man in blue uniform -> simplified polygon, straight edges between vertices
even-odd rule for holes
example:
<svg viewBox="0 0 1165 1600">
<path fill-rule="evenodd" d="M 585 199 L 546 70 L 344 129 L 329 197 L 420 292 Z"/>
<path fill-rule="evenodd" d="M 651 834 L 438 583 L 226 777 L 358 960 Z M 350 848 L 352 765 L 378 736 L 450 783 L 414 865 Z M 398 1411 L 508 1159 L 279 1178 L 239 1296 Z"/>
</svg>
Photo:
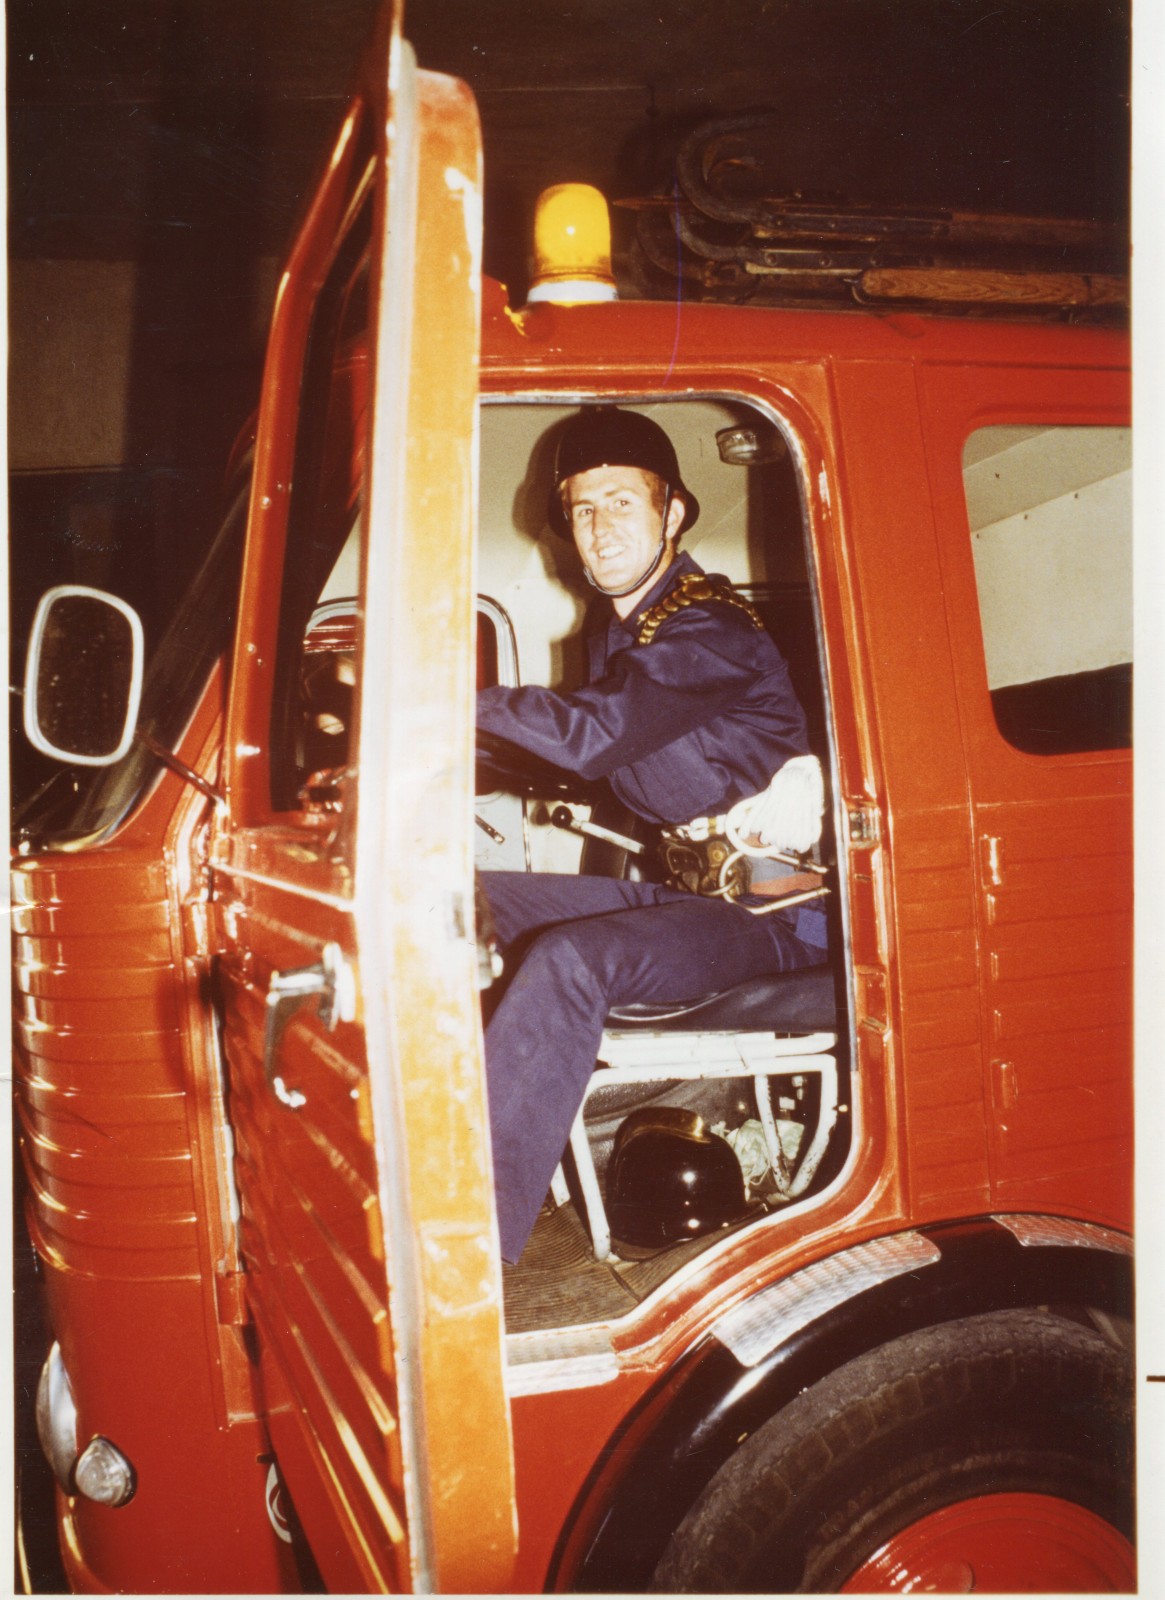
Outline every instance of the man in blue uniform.
<svg viewBox="0 0 1165 1600">
<path fill-rule="evenodd" d="M 571 419 L 559 444 L 549 518 L 556 532 L 573 539 L 588 581 L 613 602 L 607 629 L 589 642 L 589 683 L 572 693 L 535 687 L 485 689 L 478 693 L 478 727 L 586 779 L 604 778 L 630 808 L 651 822 L 673 825 L 722 816 L 738 801 L 765 791 L 749 821 L 750 837 L 772 847 L 803 852 L 817 841 L 823 804 L 820 767 L 808 750 L 804 717 L 783 659 L 753 611 L 721 580 L 708 577 L 676 544 L 698 515 L 697 499 L 683 484 L 671 440 L 653 420 L 612 406 L 593 406 Z M 490 873 L 482 881 L 511 976 L 486 1032 L 486 1057 L 497 1203 L 503 1258 L 517 1261 L 544 1198 L 590 1076 L 608 1011 L 621 1003 L 684 1001 L 767 973 L 820 963 L 825 957 L 825 921 L 820 899 L 773 913 L 763 877 L 789 868 L 755 861 L 751 892 L 735 900 L 649 883 L 556 874 Z"/>
</svg>

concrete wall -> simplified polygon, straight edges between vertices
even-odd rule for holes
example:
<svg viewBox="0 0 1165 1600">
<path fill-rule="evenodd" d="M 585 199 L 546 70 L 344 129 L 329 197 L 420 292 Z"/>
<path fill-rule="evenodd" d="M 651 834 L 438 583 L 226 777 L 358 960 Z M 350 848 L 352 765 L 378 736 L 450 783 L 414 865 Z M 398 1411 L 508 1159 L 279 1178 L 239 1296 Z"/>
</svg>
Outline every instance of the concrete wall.
<svg viewBox="0 0 1165 1600">
<path fill-rule="evenodd" d="M 137 278 L 134 262 L 87 260 L 13 260 L 9 268 L 10 321 L 9 326 L 10 397 L 9 406 L 9 463 L 11 471 L 71 470 L 115 465 L 126 462 L 128 381 Z"/>
</svg>

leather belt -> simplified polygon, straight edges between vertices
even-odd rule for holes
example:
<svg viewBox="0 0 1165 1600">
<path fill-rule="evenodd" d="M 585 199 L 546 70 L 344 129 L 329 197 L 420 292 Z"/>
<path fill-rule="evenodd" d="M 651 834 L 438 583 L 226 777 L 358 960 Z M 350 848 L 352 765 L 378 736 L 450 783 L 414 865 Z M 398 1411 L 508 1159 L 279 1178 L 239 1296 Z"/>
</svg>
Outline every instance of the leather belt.
<svg viewBox="0 0 1165 1600">
<path fill-rule="evenodd" d="M 822 874 L 812 871 L 795 871 L 787 875 L 764 880 L 759 883 L 754 877 L 749 886 L 749 893 L 765 897 L 781 898 L 810 891 L 826 892 Z"/>
</svg>

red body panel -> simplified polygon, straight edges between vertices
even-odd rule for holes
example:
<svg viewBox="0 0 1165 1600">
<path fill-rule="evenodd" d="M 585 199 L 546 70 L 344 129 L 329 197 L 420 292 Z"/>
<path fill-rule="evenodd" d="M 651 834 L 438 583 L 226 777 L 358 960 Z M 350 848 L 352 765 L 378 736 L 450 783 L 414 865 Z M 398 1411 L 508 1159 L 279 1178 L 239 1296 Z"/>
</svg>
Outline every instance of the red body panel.
<svg viewBox="0 0 1165 1600">
<path fill-rule="evenodd" d="M 221 1092 L 196 951 L 202 883 L 193 833 L 206 804 L 176 779 L 166 778 L 130 830 L 111 851 L 23 859 L 15 876 L 17 1066 L 30 1232 L 42 1261 L 49 1315 L 78 1398 L 78 1441 L 103 1433 L 127 1455 L 138 1477 L 138 1493 L 116 1513 L 77 1496 L 65 1503 L 63 1548 L 70 1580 L 77 1589 L 153 1592 L 277 1591 L 300 1587 L 288 1546 L 277 1538 L 267 1514 L 268 1443 L 258 1416 L 240 1322 L 237 1263 L 230 1239 Z M 222 681 L 215 676 L 190 743 L 212 728 Z"/>
<path fill-rule="evenodd" d="M 1024 757 L 999 738 L 982 685 L 982 656 L 959 463 L 966 433 L 986 422 L 1024 417 L 1128 424 L 1126 339 L 1108 331 L 996 325 L 905 317 L 884 319 L 693 308 L 677 323 L 671 307 L 630 305 L 527 313 L 519 336 L 505 317 L 490 322 L 483 357 L 483 389 L 608 394 L 721 392 L 768 401 L 800 434 L 815 546 L 839 760 L 846 800 L 871 801 L 881 815 L 883 846 L 850 881 L 860 1046 L 881 1078 L 884 1051 L 897 1051 L 899 1092 L 890 1121 L 908 1142 L 884 1164 L 907 1189 L 911 1220 L 970 1214 L 1004 1203 L 1012 1210 L 1053 1208 L 1126 1227 L 1131 1224 L 1131 1128 L 1128 1093 L 1130 972 L 1131 761 L 1128 750 L 1073 757 Z M 1034 1158 L 1003 1176 L 987 1066 L 1008 1026 L 1044 1033 L 1055 1014 L 1091 1036 L 1085 1071 L 1110 1086 L 1117 1056 L 1126 1063 L 1124 1092 L 1112 1094 L 1101 1152 L 1061 1162 L 1067 1181 L 1057 1186 Z M 1094 1136 L 1094 1110 L 1068 1077 L 1050 1104 L 1034 1058 L 1028 1090 L 1043 1149 L 1068 1148 Z M 1029 960 L 1047 969 L 1023 1013 L 996 1016 L 992 985 L 1024 959 L 995 952 L 982 930 L 1020 920 L 1004 943 L 1031 943 Z M 1009 849 L 1014 872 L 1005 886 L 982 882 L 981 841 L 1005 795 L 1028 809 Z M 1022 862 L 1034 851 L 1055 865 L 1055 884 Z M 1103 881 L 1091 887 L 1094 840 L 1102 841 Z M 987 751 L 1007 786 L 995 800 Z M 945 403 L 944 437 L 932 420 L 940 394 Z M 1090 990 L 1079 981 L 1085 967 L 1097 974 Z M 1076 887 L 1089 874 L 1087 904 Z M 657 368 L 669 351 L 662 390 Z"/>
<path fill-rule="evenodd" d="M 1046 811 L 1009 833 L 1014 895 L 996 893 L 983 881 L 979 840 L 991 812 L 973 807 L 974 750 L 1001 746 L 983 684 L 960 684 L 950 641 L 978 630 L 964 502 L 934 492 L 918 391 L 920 370 L 989 367 L 999 413 L 1031 415 L 1033 370 L 1041 374 L 1048 421 L 1073 404 L 1075 421 L 1127 421 L 1127 346 L 1119 334 L 905 319 L 874 320 L 715 310 L 686 312 L 678 327 L 671 308 L 632 304 L 567 312 L 544 307 L 524 318 L 520 335 L 500 316 L 487 331 L 482 390 L 624 396 L 662 392 L 731 394 L 770 403 L 796 429 L 803 452 L 844 803 L 875 808 L 882 844 L 851 858 L 849 889 L 858 1071 L 865 1135 L 847 1183 L 790 1239 L 776 1226 L 752 1229 L 644 1311 L 627 1343 L 652 1353 L 626 1375 L 638 1395 L 736 1299 L 864 1237 L 994 1210 L 1049 1212 L 1131 1229 L 1132 1141 L 1129 1012 L 1131 949 L 1129 752 L 1039 759 L 1004 753 L 1018 773 L 1040 761 Z M 580 1390 L 571 1405 L 560 1394 L 534 1395 L 515 1403 L 520 1526 L 523 1572 L 544 1583 L 555 1526 L 586 1473 L 569 1474 L 575 1451 L 588 1458 L 593 1421 L 614 1396 Z M 1030 1040 L 1023 1075 L 1006 1105 L 992 1089 L 995 1058 L 1010 1026 Z M 1082 907 L 1075 885 L 1088 875 L 1094 837 L 1114 873 Z M 521 1470 L 526 1449 L 536 1463 L 549 1436 L 567 1471 Z M 958 467 L 963 438 L 982 418 L 966 405 L 948 466 Z M 1078 800 L 1082 784 L 1096 796 L 1056 830 L 1049 819 Z M 1032 900 L 1033 878 L 1024 856 L 1045 860 L 1042 899 Z M 1075 400 L 1052 404 L 1068 368 L 1076 370 Z M 1007 1014 L 997 1003 L 1001 974 L 1012 976 Z M 1066 1061 L 1059 1017 L 1081 1047 Z"/>
</svg>

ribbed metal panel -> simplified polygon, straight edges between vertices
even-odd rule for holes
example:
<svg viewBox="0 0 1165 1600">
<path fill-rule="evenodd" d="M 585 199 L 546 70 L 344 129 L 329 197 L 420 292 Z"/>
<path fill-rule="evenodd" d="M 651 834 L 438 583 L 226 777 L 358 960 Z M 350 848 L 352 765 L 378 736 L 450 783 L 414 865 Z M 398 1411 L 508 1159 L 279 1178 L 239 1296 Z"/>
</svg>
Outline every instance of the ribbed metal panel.
<svg viewBox="0 0 1165 1600">
<path fill-rule="evenodd" d="M 837 1306 L 879 1284 L 908 1273 L 917 1273 L 941 1259 L 939 1247 L 920 1234 L 910 1232 L 870 1240 L 817 1262 L 767 1287 L 722 1316 L 714 1326 L 714 1334 L 747 1367 L 757 1366 L 770 1352 Z"/>
<path fill-rule="evenodd" d="M 308 1008 L 289 1025 L 281 1046 L 281 1069 L 307 1098 L 296 1112 L 280 1104 L 265 1082 L 256 1044 L 263 1036 L 263 994 L 230 970 L 225 1047 L 232 1066 L 232 1113 L 242 1214 L 241 1237 L 261 1337 L 276 1354 L 303 1415 L 312 1418 L 313 1443 L 334 1496 L 363 1535 L 367 1556 L 392 1587 L 408 1583 L 403 1499 L 391 1486 L 402 1482 L 386 1280 L 378 1226 L 377 1174 L 366 1127 L 366 1077 L 355 1028 L 326 1035 Z"/>
<path fill-rule="evenodd" d="M 978 958 L 973 918 L 974 874 L 968 838 L 944 816 L 913 817 L 896 828 L 895 845 L 900 970 L 903 1001 L 902 1059 L 913 1199 L 923 1209 L 971 1210 L 983 1202 L 988 1192 Z"/>
<path fill-rule="evenodd" d="M 13 873 L 14 1005 L 18 1099 L 34 1235 L 47 1260 L 87 1276 L 175 1279 L 199 1275 L 198 1229 L 178 1018 L 178 982 L 171 949 L 170 904 L 164 870 L 156 859 L 136 863 L 122 855 L 105 863 L 59 856 L 25 862 Z"/>
<path fill-rule="evenodd" d="M 1059 825 L 1028 825 L 1009 819 L 1000 857 L 999 880 L 988 893 L 988 1016 L 1001 1122 L 994 1153 L 998 1196 L 1002 1201 L 1024 1192 L 1023 1174 L 1039 1171 L 1042 1201 L 1070 1208 L 1085 1203 L 1111 1204 L 1111 1196 L 1126 1189 L 1132 1154 L 1129 1137 L 1128 1078 L 1132 1020 L 1131 941 L 1132 865 L 1130 853 L 1113 849 L 1114 803 L 1097 799 L 1064 805 Z"/>
</svg>

